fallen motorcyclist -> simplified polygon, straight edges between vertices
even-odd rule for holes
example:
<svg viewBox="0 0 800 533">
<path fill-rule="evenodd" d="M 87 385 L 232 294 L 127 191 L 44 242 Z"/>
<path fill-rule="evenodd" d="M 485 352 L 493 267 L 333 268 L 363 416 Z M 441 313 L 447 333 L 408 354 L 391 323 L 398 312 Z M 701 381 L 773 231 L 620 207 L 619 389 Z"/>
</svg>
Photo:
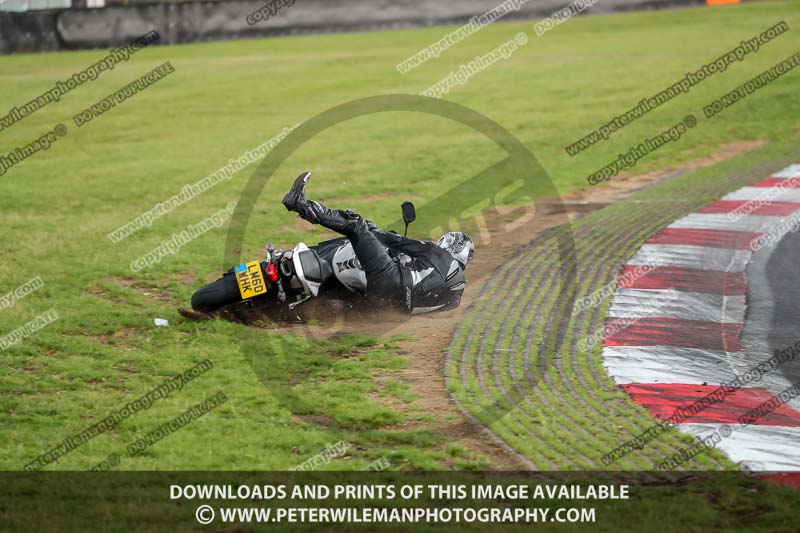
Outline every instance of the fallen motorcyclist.
<svg viewBox="0 0 800 533">
<path fill-rule="evenodd" d="M 311 172 L 304 172 L 296 178 L 292 187 L 282 200 L 287 210 L 297 212 L 305 221 L 323 226 L 348 238 L 366 276 L 367 284 L 366 295 L 370 303 L 398 308 L 414 314 L 455 308 L 459 306 L 466 283 L 464 271 L 474 255 L 474 241 L 464 232 L 450 232 L 445 234 L 435 243 L 403 237 L 392 232 L 381 230 L 353 210 L 331 209 L 316 201 L 307 199 L 305 190 L 311 176 Z"/>
<path fill-rule="evenodd" d="M 303 219 L 337 232 L 343 236 L 308 247 L 305 243 L 298 243 L 290 250 L 277 250 L 268 242 L 265 260 L 250 261 L 230 268 L 220 278 L 199 288 L 192 297 L 192 310 L 178 309 L 183 316 L 195 319 L 210 318 L 210 314 L 219 311 L 228 315 L 226 307 L 241 303 L 229 310 L 237 317 L 249 309 L 289 316 L 291 311 L 308 300 L 326 294 L 328 302 L 346 303 L 346 294 L 355 294 L 366 299 L 367 307 L 391 307 L 414 314 L 455 308 L 459 305 L 465 284 L 464 270 L 474 256 L 474 243 L 464 232 L 445 233 L 436 243 L 413 239 L 380 229 L 354 211 L 332 209 L 305 197 L 305 189 L 311 174 L 306 172 L 298 176 L 283 201 L 287 209 L 298 212 Z M 415 217 L 413 204 L 407 202 L 403 205 L 406 227 Z M 335 299 L 336 294 L 344 296 L 342 300 Z"/>
</svg>

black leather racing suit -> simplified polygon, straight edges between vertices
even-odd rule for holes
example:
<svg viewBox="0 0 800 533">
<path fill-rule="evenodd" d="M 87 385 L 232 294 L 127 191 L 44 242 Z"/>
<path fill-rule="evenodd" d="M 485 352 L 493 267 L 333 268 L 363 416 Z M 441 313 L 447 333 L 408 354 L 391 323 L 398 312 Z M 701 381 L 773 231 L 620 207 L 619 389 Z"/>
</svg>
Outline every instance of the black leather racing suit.
<svg viewBox="0 0 800 533">
<path fill-rule="evenodd" d="M 367 283 L 367 298 L 373 303 L 401 308 L 415 314 L 458 307 L 466 284 L 463 269 L 450 253 L 433 243 L 409 238 L 375 228 L 354 211 L 330 209 L 317 202 L 309 201 L 307 210 L 301 213 L 302 217 L 348 237 L 366 275 Z"/>
</svg>

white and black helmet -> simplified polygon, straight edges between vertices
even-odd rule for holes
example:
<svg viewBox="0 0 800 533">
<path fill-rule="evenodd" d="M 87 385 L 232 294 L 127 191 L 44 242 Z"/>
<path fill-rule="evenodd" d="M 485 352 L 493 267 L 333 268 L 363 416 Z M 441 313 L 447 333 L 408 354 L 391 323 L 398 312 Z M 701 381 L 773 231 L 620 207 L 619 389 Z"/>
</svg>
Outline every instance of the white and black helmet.
<svg viewBox="0 0 800 533">
<path fill-rule="evenodd" d="M 438 246 L 446 250 L 464 267 L 473 259 L 475 247 L 473 240 L 465 233 L 461 232 L 448 232 L 440 237 L 437 242 Z"/>
</svg>

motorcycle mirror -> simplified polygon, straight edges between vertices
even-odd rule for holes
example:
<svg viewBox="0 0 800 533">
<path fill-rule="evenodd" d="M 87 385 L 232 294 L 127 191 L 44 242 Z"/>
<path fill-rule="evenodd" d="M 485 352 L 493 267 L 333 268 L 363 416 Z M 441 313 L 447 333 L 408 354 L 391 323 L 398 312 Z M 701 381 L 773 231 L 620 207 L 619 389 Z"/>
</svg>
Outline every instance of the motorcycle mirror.
<svg viewBox="0 0 800 533">
<path fill-rule="evenodd" d="M 405 223 L 405 229 L 404 236 L 407 236 L 408 227 L 411 222 L 415 221 L 416 217 L 415 207 L 412 202 L 407 201 L 401 204 L 403 219 Z"/>
</svg>

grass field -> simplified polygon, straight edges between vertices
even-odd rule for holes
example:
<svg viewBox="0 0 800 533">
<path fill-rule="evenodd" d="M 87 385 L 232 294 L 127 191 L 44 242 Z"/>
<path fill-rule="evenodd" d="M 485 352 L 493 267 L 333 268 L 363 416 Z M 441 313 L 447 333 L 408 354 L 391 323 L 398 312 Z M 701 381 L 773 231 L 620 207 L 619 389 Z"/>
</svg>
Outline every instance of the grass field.
<svg viewBox="0 0 800 533">
<path fill-rule="evenodd" d="M 276 334 L 222 321 L 189 323 L 174 310 L 188 301 L 194 289 L 220 270 L 226 234 L 223 228 L 214 229 L 152 267 L 133 274 L 128 265 L 174 233 L 199 222 L 238 198 L 253 166 L 115 245 L 105 235 L 280 132 L 335 105 L 371 95 L 420 92 L 463 64 L 525 30 L 530 42 L 446 96 L 503 124 L 532 150 L 562 193 L 586 186 L 586 176 L 631 146 L 695 112 L 700 123 L 679 140 L 638 162 L 635 172 L 661 168 L 715 152 L 725 142 L 761 139 L 770 142 L 763 152 L 740 158 L 737 163 L 789 154 L 800 128 L 800 72 L 792 72 L 712 119 L 702 119 L 701 107 L 796 51 L 797 1 L 576 18 L 537 38 L 530 22 L 496 23 L 407 75 L 399 75 L 394 65 L 450 31 L 446 28 L 284 38 L 149 48 L 0 134 L 0 154 L 6 154 L 63 122 L 70 132 L 47 151 L 37 154 L 0 176 L 0 297 L 38 275 L 45 286 L 0 314 L 0 333 L 10 332 L 53 307 L 61 318 L 3 353 L 0 386 L 0 469 L 14 470 L 202 360 L 212 360 L 213 368 L 184 387 L 61 458 L 47 469 L 87 470 L 221 389 L 228 402 L 134 458 L 124 458 L 118 469 L 284 469 L 295 466 L 336 441 L 351 442 L 354 449 L 325 468 L 358 470 L 383 457 L 398 469 L 491 469 L 487 460 L 429 430 L 404 430 L 400 421 L 429 418 L 397 374 L 407 363 L 395 338 L 291 339 L 294 353 L 273 379 L 285 381 L 304 402 L 303 411 L 292 411 L 259 382 L 241 347 L 269 343 Z M 278 182 L 261 197 L 247 233 L 246 248 L 256 258 L 267 236 L 276 242 L 313 241 L 320 233 L 299 225 L 278 203 L 283 190 L 300 170 L 313 169 L 315 197 L 347 201 L 380 224 L 396 219 L 396 205 L 408 196 L 424 204 L 500 158 L 500 150 L 479 135 L 447 121 L 416 114 L 388 113 L 357 119 L 333 128 L 306 144 L 280 167 Z M 569 157 L 563 148 L 616 115 L 782 19 L 793 29 L 750 56 L 577 156 Z M 0 110 L 21 105 L 105 54 L 93 51 L 0 57 Z M 79 129 L 70 117 L 167 60 L 176 72 Z M 575 425 L 595 423 L 586 413 L 575 412 Z M 153 317 L 169 318 L 170 328 L 153 328 Z"/>
</svg>

